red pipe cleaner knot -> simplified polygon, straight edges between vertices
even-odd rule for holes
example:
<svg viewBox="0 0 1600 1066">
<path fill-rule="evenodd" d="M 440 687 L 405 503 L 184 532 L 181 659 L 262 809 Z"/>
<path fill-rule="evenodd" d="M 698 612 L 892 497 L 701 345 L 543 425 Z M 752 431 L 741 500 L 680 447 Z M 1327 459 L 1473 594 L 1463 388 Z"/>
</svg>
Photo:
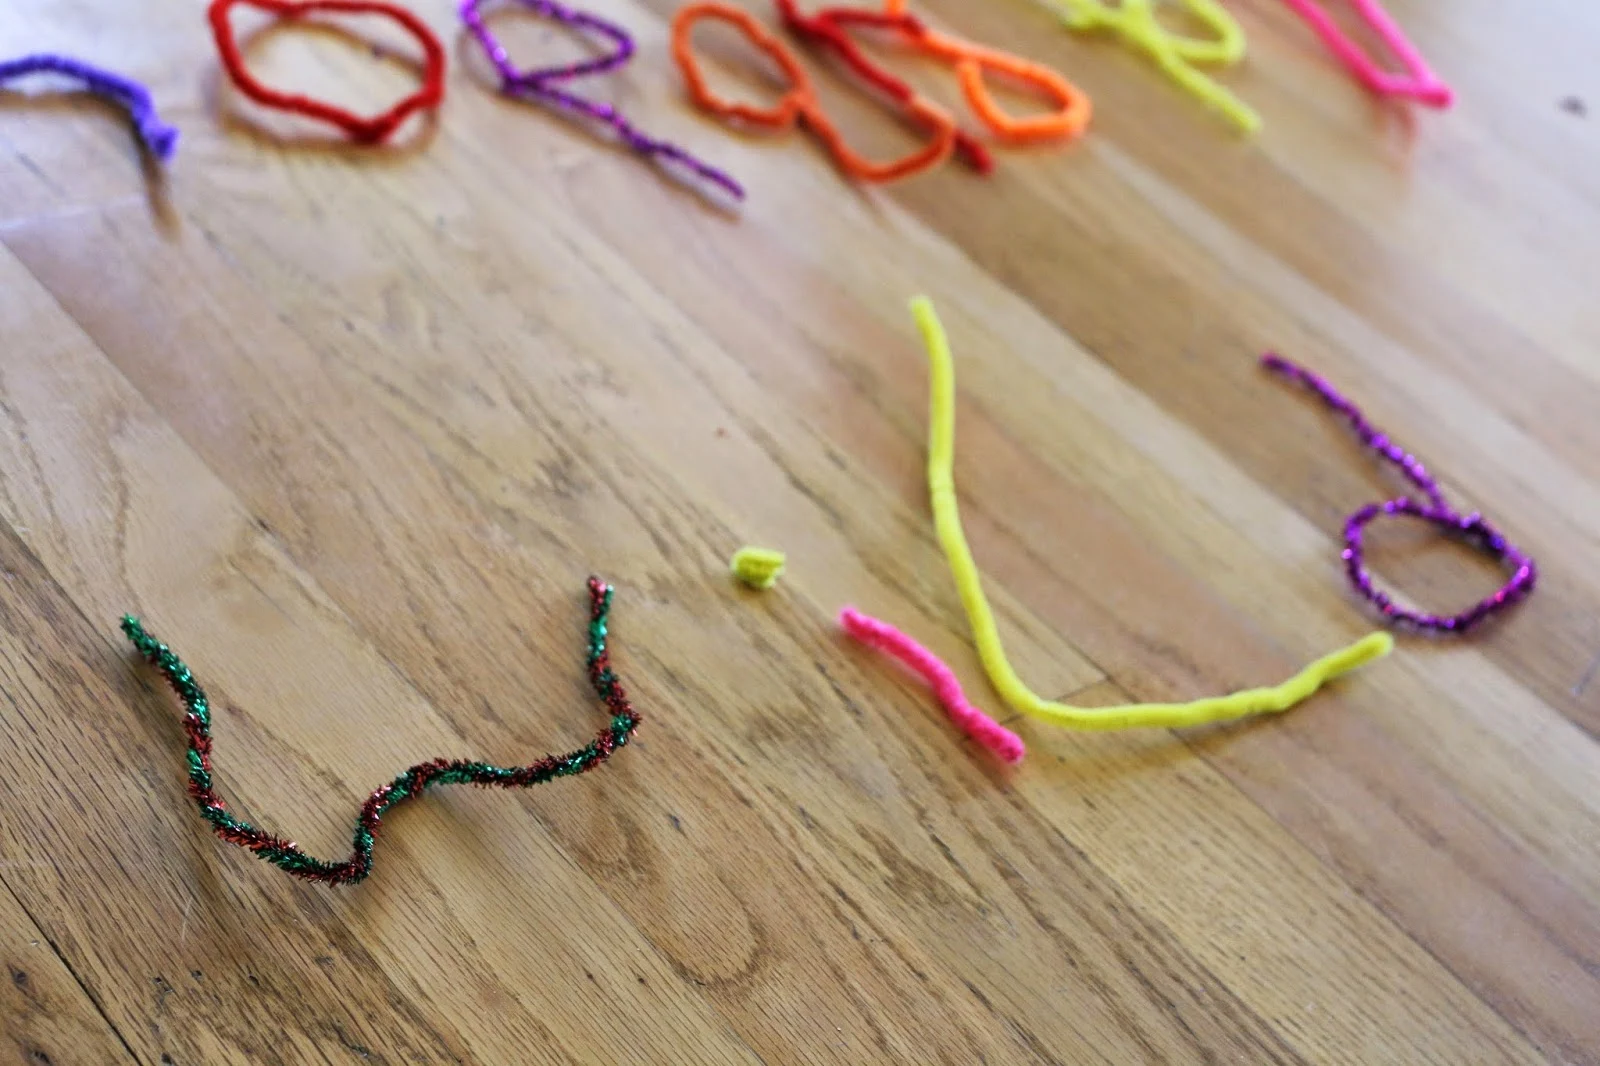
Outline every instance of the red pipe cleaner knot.
<svg viewBox="0 0 1600 1066">
<path fill-rule="evenodd" d="M 385 142 L 412 114 L 436 109 L 443 101 L 446 58 L 444 47 L 427 25 L 409 11 L 381 0 L 213 0 L 208 15 L 224 70 L 241 93 L 262 106 L 311 118 L 337 126 L 357 143 L 374 144 Z M 239 5 L 254 7 L 286 21 L 317 11 L 345 14 L 375 14 L 392 20 L 419 42 L 425 56 L 420 89 L 379 115 L 368 118 L 302 94 L 282 92 L 263 85 L 249 71 L 229 19 L 231 9 Z"/>
</svg>

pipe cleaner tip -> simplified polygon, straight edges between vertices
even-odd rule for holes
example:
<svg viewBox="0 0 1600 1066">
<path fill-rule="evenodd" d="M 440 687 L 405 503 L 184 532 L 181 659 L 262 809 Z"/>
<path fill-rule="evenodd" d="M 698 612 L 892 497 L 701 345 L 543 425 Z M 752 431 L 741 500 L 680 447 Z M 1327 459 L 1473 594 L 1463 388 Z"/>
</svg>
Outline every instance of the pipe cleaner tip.
<svg viewBox="0 0 1600 1066">
<path fill-rule="evenodd" d="M 175 153 L 179 139 L 179 131 L 174 127 L 161 123 L 155 123 L 140 129 L 140 137 L 157 159 L 164 163 L 170 162 Z"/>
<path fill-rule="evenodd" d="M 1343 659 L 1337 672 L 1342 673 L 1354 669 L 1391 654 L 1395 647 L 1395 640 L 1392 634 L 1386 631 L 1375 631 L 1358 641 L 1348 649 L 1348 658 Z"/>
<path fill-rule="evenodd" d="M 732 558 L 730 568 L 736 579 L 751 587 L 762 590 L 770 589 L 783 573 L 787 557 L 780 551 L 752 546 L 746 546 L 739 549 Z"/>
<path fill-rule="evenodd" d="M 1026 748 L 1020 738 L 1006 730 L 1005 736 L 997 737 L 987 745 L 990 751 L 996 755 L 1004 764 L 1011 766 L 1018 766 L 1023 762 L 1026 755 Z"/>
</svg>

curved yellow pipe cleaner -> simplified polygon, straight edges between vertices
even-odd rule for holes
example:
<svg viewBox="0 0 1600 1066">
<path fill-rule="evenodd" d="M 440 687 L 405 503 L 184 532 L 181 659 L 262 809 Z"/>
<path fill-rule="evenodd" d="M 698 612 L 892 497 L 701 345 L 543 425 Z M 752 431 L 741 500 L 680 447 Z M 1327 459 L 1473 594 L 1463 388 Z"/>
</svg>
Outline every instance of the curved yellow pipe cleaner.
<svg viewBox="0 0 1600 1066">
<path fill-rule="evenodd" d="M 1102 0 L 1046 0 L 1059 14 L 1068 28 L 1075 31 L 1109 30 L 1145 53 L 1183 90 L 1220 112 L 1239 129 L 1253 133 L 1262 126 L 1258 113 L 1194 64 L 1203 63 L 1229 67 L 1239 62 L 1246 52 L 1245 35 L 1240 25 L 1217 0 L 1183 0 L 1190 13 L 1215 35 L 1210 39 L 1189 37 L 1168 30 L 1159 20 L 1153 0 L 1120 0 L 1114 8 Z"/>
<path fill-rule="evenodd" d="M 919 296 L 910 305 L 930 357 L 931 409 L 928 478 L 937 536 L 948 560 L 974 635 L 980 658 L 991 684 L 1013 709 L 1070 728 L 1082 730 L 1112 730 L 1149 727 L 1178 728 L 1287 710 L 1313 694 L 1327 681 L 1390 653 L 1395 642 L 1388 632 L 1378 631 L 1315 661 L 1279 685 L 1184 703 L 1161 703 L 1085 708 L 1042 699 L 1026 686 L 1009 663 L 960 522 L 953 477 L 954 427 L 954 372 L 947 337 L 929 299 Z"/>
</svg>

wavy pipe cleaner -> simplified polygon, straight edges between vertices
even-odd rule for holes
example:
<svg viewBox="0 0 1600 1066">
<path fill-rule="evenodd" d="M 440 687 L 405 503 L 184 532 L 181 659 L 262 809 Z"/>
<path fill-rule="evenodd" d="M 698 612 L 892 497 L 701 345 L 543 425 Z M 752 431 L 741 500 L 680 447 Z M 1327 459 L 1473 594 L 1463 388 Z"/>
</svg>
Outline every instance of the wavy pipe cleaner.
<svg viewBox="0 0 1600 1066">
<path fill-rule="evenodd" d="M 587 662 L 590 682 L 611 713 L 610 723 L 588 745 L 565 755 L 549 755 L 527 766 L 503 767 L 483 762 L 439 758 L 418 763 L 372 793 L 360 808 L 350 857 L 337 863 L 314 858 L 291 841 L 281 840 L 230 814 L 214 788 L 210 756 L 212 744 L 209 699 L 186 665 L 170 649 L 144 630 L 138 618 L 125 614 L 120 626 L 137 651 L 163 675 L 185 706 L 184 725 L 188 740 L 187 761 L 190 795 L 196 800 L 201 814 L 221 839 L 250 851 L 262 859 L 299 878 L 336 885 L 361 882 L 371 873 L 374 847 L 385 812 L 437 785 L 466 783 L 503 788 L 527 788 L 557 778 L 584 773 L 604 763 L 616 748 L 626 745 L 640 722 L 610 664 L 607 647 L 607 627 L 613 587 L 592 576 L 588 583 L 591 600 Z"/>
<path fill-rule="evenodd" d="M 878 164 L 853 151 L 823 110 L 808 74 L 792 52 L 747 12 L 721 0 L 698 0 L 679 9 L 672 22 L 672 51 L 693 100 L 704 110 L 725 119 L 750 126 L 781 130 L 803 125 L 814 133 L 847 176 L 863 182 L 885 182 L 905 178 L 940 164 L 950 155 L 958 136 L 954 120 L 944 109 L 914 93 L 898 101 L 915 123 L 931 132 L 928 144 L 896 160 Z M 732 25 L 781 69 L 791 86 L 774 106 L 767 108 L 726 100 L 711 90 L 693 50 L 692 35 L 694 24 L 708 18 Z"/>
<path fill-rule="evenodd" d="M 446 57 L 443 45 L 424 22 L 402 7 L 379 0 L 213 0 L 208 10 L 208 18 L 224 69 L 240 92 L 262 106 L 336 125 L 358 144 L 384 143 L 413 113 L 436 109 L 443 101 Z M 281 92 L 268 87 L 251 75 L 229 19 L 232 8 L 240 5 L 256 8 L 281 19 L 293 19 L 318 11 L 340 14 L 370 14 L 393 20 L 420 44 L 424 54 L 423 86 L 381 114 L 368 118 L 302 94 Z"/>
<path fill-rule="evenodd" d="M 847 634 L 866 645 L 896 658 L 926 680 L 953 722 L 970 738 L 1009 765 L 1019 765 L 1026 753 L 1025 745 L 1019 736 L 1001 725 L 985 712 L 968 701 L 954 672 L 933 653 L 893 626 L 847 606 L 841 610 L 838 621 Z"/>
<path fill-rule="evenodd" d="M 1365 505 L 1347 517 L 1344 529 L 1345 547 L 1341 554 L 1350 580 L 1357 593 L 1373 603 L 1387 621 L 1406 624 L 1423 631 L 1464 634 L 1495 613 L 1524 598 L 1537 584 L 1537 567 L 1533 559 L 1506 538 L 1480 514 L 1462 515 L 1449 505 L 1434 478 L 1421 461 L 1373 426 L 1356 405 L 1337 391 L 1328 380 L 1272 352 L 1261 357 L 1263 367 L 1309 389 L 1354 430 L 1361 443 L 1397 469 L 1426 498 L 1420 501 L 1410 496 Z M 1402 608 L 1374 582 L 1364 562 L 1364 528 L 1380 516 L 1411 516 L 1425 521 L 1448 535 L 1467 541 L 1510 570 L 1509 579 L 1491 595 L 1456 615 L 1444 616 Z"/>
<path fill-rule="evenodd" d="M 173 157 L 179 137 L 178 130 L 160 120 L 149 92 L 142 84 L 73 58 L 52 54 L 35 54 L 0 62 L 0 85 L 36 74 L 57 74 L 81 82 L 87 90 L 121 107 L 128 115 L 142 144 L 160 161 L 167 162 Z"/>
<path fill-rule="evenodd" d="M 954 434 L 954 370 L 948 342 L 930 300 L 918 296 L 910 306 L 929 353 L 931 404 L 928 480 L 937 535 L 951 568 L 984 668 L 992 685 L 1013 709 L 1072 729 L 1107 730 L 1153 727 L 1177 728 L 1285 711 L 1313 695 L 1325 682 L 1390 653 L 1395 642 L 1387 632 L 1378 631 L 1318 659 L 1281 684 L 1185 703 L 1154 703 L 1092 708 L 1082 708 L 1041 698 L 1024 684 L 1008 661 L 974 561 L 962 529 L 953 478 Z"/>
<path fill-rule="evenodd" d="M 463 0 L 459 15 L 495 67 L 501 79 L 501 89 L 506 95 L 540 101 L 576 118 L 605 124 L 631 151 L 659 164 L 678 165 L 741 201 L 746 196 L 743 187 L 727 173 L 704 162 L 674 144 L 647 136 L 630 123 L 614 105 L 592 101 L 560 87 L 561 83 L 625 67 L 635 53 L 635 42 L 625 29 L 594 14 L 572 8 L 553 0 L 519 0 L 529 10 L 576 30 L 597 34 L 610 42 L 612 51 L 593 59 L 553 67 L 518 69 L 487 23 L 482 12 L 486 0 Z"/>
<path fill-rule="evenodd" d="M 1196 63 L 1229 67 L 1237 64 L 1246 52 L 1245 34 L 1236 19 L 1216 0 L 1183 0 L 1185 8 L 1213 34 L 1210 38 L 1193 37 L 1169 31 L 1159 20 L 1153 0 L 1122 0 L 1113 8 L 1101 0 L 1049 0 L 1069 30 L 1084 32 L 1106 31 L 1115 34 L 1131 47 L 1144 51 L 1175 84 L 1245 132 L 1256 132 L 1262 124 L 1258 114 L 1223 85 L 1198 68 Z"/>
<path fill-rule="evenodd" d="M 1377 0 L 1349 0 L 1357 13 L 1406 69 L 1404 74 L 1390 72 L 1383 69 L 1339 27 L 1316 0 L 1284 0 L 1318 35 L 1330 51 L 1372 92 L 1381 96 L 1410 97 L 1435 108 L 1447 108 L 1453 103 L 1454 94 L 1450 87 L 1435 75 L 1419 51 L 1411 43 L 1399 25 Z"/>
</svg>

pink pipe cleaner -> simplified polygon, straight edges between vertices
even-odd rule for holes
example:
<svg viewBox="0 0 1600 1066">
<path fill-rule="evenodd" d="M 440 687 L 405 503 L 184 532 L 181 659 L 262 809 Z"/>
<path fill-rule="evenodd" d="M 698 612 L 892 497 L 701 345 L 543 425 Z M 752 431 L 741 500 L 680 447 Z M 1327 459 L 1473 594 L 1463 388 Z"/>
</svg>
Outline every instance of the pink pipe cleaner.
<svg viewBox="0 0 1600 1066">
<path fill-rule="evenodd" d="M 954 672 L 935 655 L 897 628 L 847 606 L 840 611 L 839 620 L 845 631 L 860 642 L 894 657 L 922 676 L 930 685 L 952 721 L 973 740 L 1010 765 L 1019 765 L 1026 753 L 1024 742 L 1018 735 L 1002 726 L 985 712 L 968 701 Z"/>
<path fill-rule="evenodd" d="M 1343 32 L 1316 0 L 1284 0 L 1322 39 L 1325 44 L 1369 90 L 1379 95 L 1412 97 L 1423 103 L 1440 108 L 1450 107 L 1454 98 L 1453 90 L 1435 75 L 1421 54 L 1410 42 L 1404 32 L 1377 0 L 1350 0 L 1353 7 L 1406 69 L 1405 75 L 1384 70 Z"/>
</svg>

